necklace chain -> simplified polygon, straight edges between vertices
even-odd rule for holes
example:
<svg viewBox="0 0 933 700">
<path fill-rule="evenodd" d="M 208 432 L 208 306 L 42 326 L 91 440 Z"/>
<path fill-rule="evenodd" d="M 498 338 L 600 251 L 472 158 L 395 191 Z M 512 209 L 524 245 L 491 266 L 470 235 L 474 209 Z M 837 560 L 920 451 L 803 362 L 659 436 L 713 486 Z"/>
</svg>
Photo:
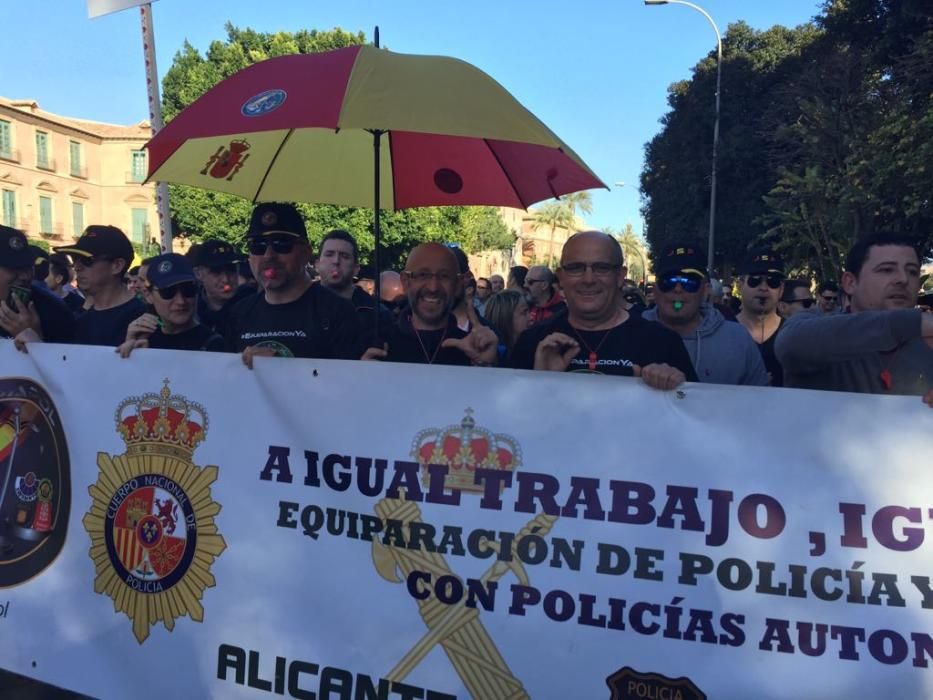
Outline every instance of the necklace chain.
<svg viewBox="0 0 933 700">
<path fill-rule="evenodd" d="M 420 331 L 413 328 L 417 339 L 422 350 L 423 354 L 429 365 L 433 365 L 433 364 L 446 337 L 447 333 L 447 328 L 445 327 L 444 331 L 434 351 L 433 355 L 429 355 L 421 338 Z"/>
</svg>

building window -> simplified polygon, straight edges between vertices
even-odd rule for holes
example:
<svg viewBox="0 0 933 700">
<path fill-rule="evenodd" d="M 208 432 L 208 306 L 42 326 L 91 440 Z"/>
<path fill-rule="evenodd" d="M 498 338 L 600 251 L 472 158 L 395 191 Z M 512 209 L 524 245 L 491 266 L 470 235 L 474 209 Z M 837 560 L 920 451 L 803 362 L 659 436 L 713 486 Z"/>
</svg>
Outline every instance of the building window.
<svg viewBox="0 0 933 700">
<path fill-rule="evenodd" d="M 148 209 L 132 208 L 132 242 L 142 245 L 148 243 L 147 236 L 149 227 L 148 222 Z"/>
<path fill-rule="evenodd" d="M 82 154 L 80 142 L 74 141 L 69 141 L 70 165 L 70 174 L 75 177 L 84 177 L 82 169 Z"/>
<path fill-rule="evenodd" d="M 16 208 L 15 191 L 3 189 L 2 192 L 2 208 L 3 224 L 10 227 L 16 227 Z"/>
<path fill-rule="evenodd" d="M 13 159 L 12 142 L 12 126 L 10 121 L 0 120 L 0 158 Z"/>
<path fill-rule="evenodd" d="M 84 207 L 83 203 L 77 202 L 72 202 L 72 216 L 74 237 L 79 238 L 84 229 Z"/>
<path fill-rule="evenodd" d="M 135 183 L 142 183 L 146 178 L 147 171 L 146 160 L 146 152 L 143 150 L 132 150 L 131 171 L 131 181 Z"/>
<path fill-rule="evenodd" d="M 49 170 L 53 168 L 49 156 L 49 137 L 46 132 L 36 131 L 36 138 L 37 167 Z"/>
<path fill-rule="evenodd" d="M 39 196 L 40 222 L 40 233 L 49 234 L 53 233 L 52 220 L 52 199 L 44 196 Z"/>
</svg>

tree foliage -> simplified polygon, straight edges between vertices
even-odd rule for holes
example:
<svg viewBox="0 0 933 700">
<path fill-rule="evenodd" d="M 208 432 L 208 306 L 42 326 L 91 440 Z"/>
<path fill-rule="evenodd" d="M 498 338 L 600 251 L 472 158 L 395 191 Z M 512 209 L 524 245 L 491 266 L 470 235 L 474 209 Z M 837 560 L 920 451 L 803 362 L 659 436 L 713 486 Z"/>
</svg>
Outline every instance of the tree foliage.
<svg viewBox="0 0 933 700">
<path fill-rule="evenodd" d="M 923 0 L 828 0 L 814 22 L 792 29 L 777 27 L 758 32 L 742 23 L 730 25 L 724 39 L 716 220 L 716 259 L 721 272 L 729 271 L 751 245 L 766 243 L 781 249 L 793 269 L 825 279 L 839 279 L 843 256 L 858 236 L 877 230 L 894 229 L 915 233 L 929 253 L 933 238 L 933 172 L 930 165 L 933 154 L 933 7 Z M 654 252 L 676 239 L 706 239 L 708 226 L 712 127 L 714 114 L 715 54 L 698 62 L 691 80 L 673 84 L 669 90 L 670 111 L 662 119 L 663 130 L 646 146 L 646 165 L 641 178 L 645 195 L 646 236 Z"/>
<path fill-rule="evenodd" d="M 338 28 L 329 31 L 305 30 L 294 32 L 263 33 L 235 27 L 228 22 L 226 39 L 212 42 L 204 57 L 186 41 L 175 57 L 163 80 L 163 113 L 167 122 L 217 83 L 253 63 L 281 55 L 323 51 L 365 43 L 364 33 L 351 33 Z M 380 268 L 398 267 L 412 247 L 423 241 L 457 242 L 466 252 L 510 248 L 515 240 L 493 207 L 429 207 L 380 213 L 382 247 Z M 194 239 L 221 238 L 236 243 L 242 242 L 253 206 L 250 201 L 235 196 L 182 185 L 171 185 L 169 189 L 173 226 L 176 232 Z M 373 210 L 318 204 L 296 203 L 306 219 L 310 239 L 315 246 L 328 230 L 342 228 L 352 232 L 359 245 L 363 262 L 369 262 L 374 246 Z"/>
</svg>

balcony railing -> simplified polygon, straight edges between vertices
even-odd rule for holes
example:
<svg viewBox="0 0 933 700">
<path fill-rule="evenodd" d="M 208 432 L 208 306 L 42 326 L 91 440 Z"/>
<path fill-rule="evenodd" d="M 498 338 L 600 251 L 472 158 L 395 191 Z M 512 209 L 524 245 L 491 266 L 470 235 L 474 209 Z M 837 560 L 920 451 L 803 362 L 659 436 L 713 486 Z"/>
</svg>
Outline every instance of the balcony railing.
<svg viewBox="0 0 933 700">
<path fill-rule="evenodd" d="M 56 164 L 55 160 L 50 158 L 43 159 L 37 159 L 36 167 L 40 169 L 52 172 L 56 172 Z"/>
<path fill-rule="evenodd" d="M 125 182 L 128 184 L 139 184 L 144 182 L 146 178 L 146 173 L 142 172 L 143 173 L 130 171 L 131 172 L 126 172 L 126 177 Z"/>
<path fill-rule="evenodd" d="M 15 149 L 5 149 L 7 150 L 0 149 L 0 159 L 17 163 L 21 161 L 20 151 Z"/>
</svg>

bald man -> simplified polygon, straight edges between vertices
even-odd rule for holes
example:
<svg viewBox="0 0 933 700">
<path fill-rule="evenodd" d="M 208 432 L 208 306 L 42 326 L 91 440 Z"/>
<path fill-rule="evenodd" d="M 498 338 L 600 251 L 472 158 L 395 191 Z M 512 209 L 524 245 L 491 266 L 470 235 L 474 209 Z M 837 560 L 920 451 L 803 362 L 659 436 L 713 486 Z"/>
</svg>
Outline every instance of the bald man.
<svg viewBox="0 0 933 700">
<path fill-rule="evenodd" d="M 397 319 L 400 314 L 407 306 L 407 299 L 402 285 L 400 273 L 390 270 L 380 273 L 380 296 L 382 304 L 392 312 L 394 319 Z"/>
<path fill-rule="evenodd" d="M 396 362 L 455 365 L 491 365 L 497 362 L 497 338 L 494 332 L 484 326 L 476 326 L 468 333 L 460 329 L 451 311 L 461 290 L 462 281 L 457 259 L 448 247 L 435 243 L 424 243 L 413 249 L 399 278 L 409 306 L 388 333 L 383 348 L 370 348 L 362 359 L 383 359 Z"/>
<path fill-rule="evenodd" d="M 620 297 L 623 260 L 621 247 L 616 239 L 600 231 L 588 231 L 572 235 L 564 246 L 557 275 L 567 303 L 568 313 L 552 317 L 531 328 L 520 337 L 513 353 L 513 365 L 520 369 L 584 372 L 628 376 L 641 376 L 646 383 L 657 389 L 672 389 L 685 381 L 697 381 L 696 373 L 680 336 L 658 324 L 642 320 L 626 311 Z"/>
</svg>

